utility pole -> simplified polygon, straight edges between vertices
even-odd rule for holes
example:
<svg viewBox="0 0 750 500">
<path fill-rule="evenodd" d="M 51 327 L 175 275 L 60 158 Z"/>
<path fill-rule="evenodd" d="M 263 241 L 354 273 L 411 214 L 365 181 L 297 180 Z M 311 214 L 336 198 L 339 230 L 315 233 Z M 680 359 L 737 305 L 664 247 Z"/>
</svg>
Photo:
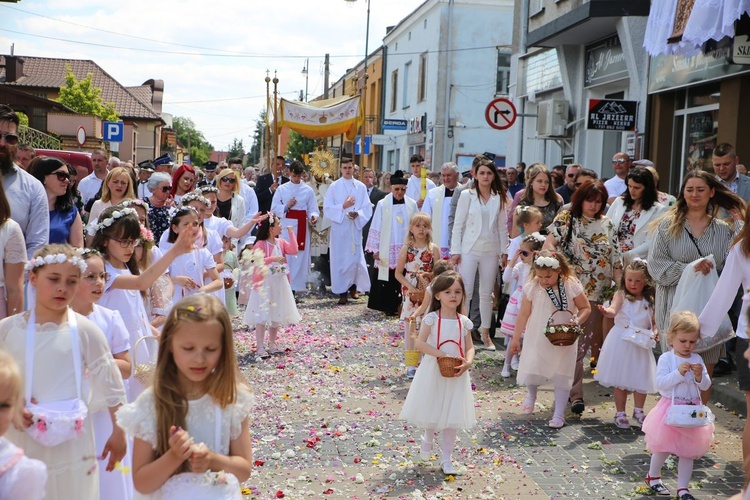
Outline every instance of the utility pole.
<svg viewBox="0 0 750 500">
<path fill-rule="evenodd" d="M 330 67 L 329 54 L 326 52 L 324 62 L 324 99 L 329 99 L 329 89 Z"/>
</svg>

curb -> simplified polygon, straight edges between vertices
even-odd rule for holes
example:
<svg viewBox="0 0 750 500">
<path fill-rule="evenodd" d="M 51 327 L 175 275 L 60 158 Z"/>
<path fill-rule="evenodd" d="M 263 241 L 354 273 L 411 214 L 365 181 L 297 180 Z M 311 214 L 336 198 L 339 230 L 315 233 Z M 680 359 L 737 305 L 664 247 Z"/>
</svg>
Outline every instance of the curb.
<svg viewBox="0 0 750 500">
<path fill-rule="evenodd" d="M 747 418 L 747 411 L 744 393 L 739 388 L 737 378 L 735 372 L 734 374 L 713 378 L 713 392 L 710 403 L 720 403 L 725 409 L 743 417 Z"/>
</svg>

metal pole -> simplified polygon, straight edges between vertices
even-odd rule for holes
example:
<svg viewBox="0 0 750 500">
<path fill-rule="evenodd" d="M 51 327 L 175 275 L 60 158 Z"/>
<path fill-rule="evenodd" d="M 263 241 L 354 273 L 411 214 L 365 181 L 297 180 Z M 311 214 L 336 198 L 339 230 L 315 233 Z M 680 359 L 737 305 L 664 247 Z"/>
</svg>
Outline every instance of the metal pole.
<svg viewBox="0 0 750 500">
<path fill-rule="evenodd" d="M 265 132 L 264 136 L 266 147 L 266 168 L 270 168 L 270 147 L 271 143 L 270 116 L 270 83 L 269 70 L 267 70 L 267 75 L 265 79 L 266 85 L 266 93 L 267 101 L 266 99 L 265 122 Z"/>
<path fill-rule="evenodd" d="M 361 167 L 363 171 L 367 166 L 367 158 L 365 154 L 366 124 L 367 126 L 367 83 L 368 75 L 367 71 L 368 63 L 368 48 L 369 38 L 370 16 L 370 0 L 367 0 L 366 34 L 364 64 L 364 74 L 363 76 L 364 82 L 362 94 L 362 101 L 364 117 L 362 125 L 360 150 L 362 163 Z"/>
<path fill-rule="evenodd" d="M 277 75 L 276 69 L 273 75 L 275 75 L 272 81 L 274 85 L 274 89 L 273 93 L 274 97 L 274 122 L 273 126 L 274 138 L 274 146 L 275 156 L 280 155 L 279 150 L 280 146 L 279 142 L 278 123 L 278 84 L 279 80 L 276 75 Z"/>
<path fill-rule="evenodd" d="M 306 63 L 305 70 L 306 68 L 305 75 L 305 102 L 308 102 L 308 92 L 309 72 L 309 59 L 310 58 L 306 59 Z"/>
</svg>

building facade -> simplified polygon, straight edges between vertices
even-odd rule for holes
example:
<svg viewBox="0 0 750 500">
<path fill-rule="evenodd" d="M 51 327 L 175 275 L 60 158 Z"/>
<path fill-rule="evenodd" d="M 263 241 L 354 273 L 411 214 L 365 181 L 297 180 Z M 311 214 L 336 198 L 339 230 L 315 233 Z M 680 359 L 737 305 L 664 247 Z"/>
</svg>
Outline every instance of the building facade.
<svg viewBox="0 0 750 500">
<path fill-rule="evenodd" d="M 388 32 L 384 39 L 382 118 L 402 129 L 382 130 L 383 153 L 381 169 L 388 172 L 407 168 L 410 155 L 422 154 L 431 170 L 438 170 L 443 162 L 454 161 L 467 171 L 475 155 L 485 152 L 496 153 L 496 164 L 503 166 L 505 162 L 508 132 L 491 128 L 485 117 L 485 109 L 494 98 L 507 95 L 510 71 L 513 0 L 427 0 Z"/>
<path fill-rule="evenodd" d="M 622 151 L 640 159 L 645 153 L 647 115 L 648 55 L 643 47 L 643 43 L 650 4 L 648 0 L 615 1 L 611 0 L 519 0 L 516 4 L 514 30 L 514 57 L 511 73 L 511 92 L 520 116 L 516 125 L 511 129 L 513 146 L 509 150 L 509 162 L 543 162 L 551 165 L 575 162 L 592 169 L 605 178 L 612 176 L 611 158 L 616 153 Z M 611 102 L 609 117 L 622 112 L 622 119 L 600 124 L 591 120 L 591 109 Z M 627 130 L 611 130 L 627 122 Z"/>
</svg>

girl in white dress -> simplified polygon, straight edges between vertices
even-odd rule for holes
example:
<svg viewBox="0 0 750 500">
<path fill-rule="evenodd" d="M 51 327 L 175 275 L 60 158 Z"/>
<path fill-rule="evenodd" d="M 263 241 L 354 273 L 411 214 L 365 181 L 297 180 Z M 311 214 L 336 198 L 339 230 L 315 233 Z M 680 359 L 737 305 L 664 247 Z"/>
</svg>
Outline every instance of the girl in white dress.
<svg viewBox="0 0 750 500">
<path fill-rule="evenodd" d="M 203 237 L 199 242 L 197 246 L 201 246 L 207 250 L 211 254 L 215 264 L 215 269 L 220 277 L 224 270 L 224 263 L 222 238 L 217 231 L 208 227 L 205 223 L 206 219 L 211 216 L 210 208 L 211 204 L 206 198 L 201 195 L 200 191 L 195 191 L 182 198 L 182 207 L 192 207 L 198 212 L 198 221 L 201 227 L 201 233 Z M 222 303 L 226 305 L 226 301 L 223 284 L 223 276 L 222 278 L 222 286 L 213 293 Z M 204 275 L 204 280 L 210 277 L 207 271 Z"/>
<path fill-rule="evenodd" d="M 160 341 L 153 386 L 145 390 L 136 401 L 123 407 L 117 414 L 117 421 L 134 439 L 132 475 L 137 499 L 185 498 L 242 499 L 238 483 L 249 479 L 252 467 L 252 445 L 248 425 L 253 398 L 242 384 L 235 356 L 231 323 L 225 308 L 214 296 L 203 294 L 188 297 L 175 304 L 167 319 Z"/>
<path fill-rule="evenodd" d="M 103 211 L 97 224 L 89 226 L 88 231 L 93 236 L 92 247 L 100 252 L 105 259 L 105 271 L 108 275 L 105 285 L 105 291 L 99 303 L 103 307 L 119 311 L 129 333 L 131 346 L 134 350 L 131 356 L 133 364 L 156 359 L 153 345 L 146 341 L 139 343 L 136 351 L 136 343 L 140 338 L 148 336 L 158 336 L 160 332 L 151 326 L 145 306 L 143 295 L 166 270 L 176 257 L 192 250 L 197 235 L 195 231 L 186 231 L 176 240 L 175 244 L 148 268 L 141 272 L 138 266 L 135 250 L 141 236 L 141 227 L 134 209 L 128 208 L 110 207 Z M 128 386 L 128 400 L 133 401 L 144 388 L 136 379 L 130 379 Z"/>
<path fill-rule="evenodd" d="M 503 282 L 513 282 L 515 286 L 510 297 L 501 323 L 500 332 L 506 336 L 508 345 L 513 335 L 516 319 L 523 295 L 523 287 L 530 276 L 533 253 L 541 249 L 546 238 L 536 231 L 525 236 L 519 236 L 522 240 L 521 244 L 513 254 L 503 273 Z M 512 356 L 507 348 L 501 376 L 507 378 L 511 376 L 511 369 L 518 370 L 518 354 Z M 541 225 L 541 212 L 538 221 Z M 530 209 L 536 207 L 518 207 Z"/>
<path fill-rule="evenodd" d="M 297 323 L 301 319 L 292 293 L 286 255 L 295 255 L 299 249 L 293 227 L 288 227 L 289 242 L 279 237 L 281 230 L 281 219 L 270 212 L 269 217 L 260 223 L 253 250 L 262 253 L 264 265 L 254 268 L 251 284 L 245 284 L 252 287 L 243 320 L 245 324 L 255 327 L 256 337 L 256 356 L 264 359 L 269 357 L 269 353 L 283 352 L 276 346 L 276 337 L 280 326 Z M 265 334 L 267 328 L 269 333 L 268 352 L 265 348 Z"/>
<path fill-rule="evenodd" d="M 81 255 L 87 266 L 70 307 L 77 313 L 83 315 L 101 329 L 104 334 L 123 380 L 128 380 L 132 367 L 129 352 L 131 348 L 129 341 L 129 334 L 118 311 L 108 309 L 96 304 L 103 294 L 106 281 L 105 262 L 99 251 L 88 249 Z M 93 422 L 97 454 L 100 470 L 99 478 L 100 496 L 109 500 L 130 500 L 133 494 L 132 482 L 122 471 L 131 464 L 129 454 L 122 460 L 122 466 L 112 471 L 101 471 L 107 462 L 101 458 L 101 454 L 112 431 L 112 422 L 107 411 L 99 411 L 89 415 Z"/>
<path fill-rule="evenodd" d="M 20 421 L 22 404 L 22 381 L 18 366 L 13 358 L 6 351 L 0 351 L 0 496 L 4 498 L 36 500 L 43 498 L 47 480 L 47 470 L 45 465 L 42 461 L 26 457 L 23 449 L 19 448 L 4 437 L 9 428 Z"/>
<path fill-rule="evenodd" d="M 627 265 L 621 279 L 620 289 L 614 296 L 610 307 L 597 306 L 604 316 L 615 319 L 614 324 L 604 342 L 594 378 L 604 387 L 614 387 L 616 414 L 614 420 L 615 425 L 620 428 L 630 428 L 630 423 L 626 415 L 626 408 L 628 392 L 633 392 L 634 404 L 633 418 L 641 425 L 646 416 L 643 410 L 648 393 L 655 393 L 656 362 L 652 350 L 652 346 L 640 347 L 624 339 L 625 334 L 639 329 L 645 333 L 652 332 L 656 341 L 653 303 L 654 305 L 655 286 L 649 274 L 646 261 L 636 258 Z"/>
<path fill-rule="evenodd" d="M 555 400 L 553 417 L 548 423 L 549 428 L 560 428 L 565 425 L 564 412 L 574 378 L 578 339 L 572 346 L 555 346 L 545 337 L 545 331 L 553 314 L 559 311 L 569 311 L 580 325 L 587 319 L 591 311 L 589 303 L 580 282 L 574 275 L 567 261 L 562 253 L 548 250 L 543 250 L 535 254 L 532 269 L 531 279 L 524 285 L 522 303 L 516 320 L 513 338 L 508 348 L 512 354 L 521 353 L 521 336 L 524 340 L 523 349 L 516 380 L 518 384 L 527 386 L 527 394 L 522 405 L 523 413 L 531 415 L 534 410 L 539 385 L 551 384 L 554 388 Z"/>
<path fill-rule="evenodd" d="M 415 346 L 425 355 L 416 372 L 399 418 L 425 429 L 420 450 L 420 458 L 425 461 L 429 460 L 436 431 L 442 431 L 441 468 L 445 474 L 454 475 L 462 471 L 453 464 L 451 457 L 458 429 L 469 429 L 476 425 L 474 402 L 468 370 L 473 362 L 475 351 L 471 336 L 473 325 L 469 318 L 462 314 L 465 295 L 463 282 L 460 275 L 454 271 L 448 271 L 435 278 L 431 285 L 432 298 L 429 313 L 424 317 Z M 460 357 L 464 362 L 457 367 L 455 377 L 445 377 L 441 375 L 437 359 L 445 356 Z"/>
<path fill-rule="evenodd" d="M 216 264 L 213 257 L 209 251 L 199 243 L 190 251 L 175 258 L 169 266 L 169 273 L 175 286 L 174 288 L 173 301 L 175 303 L 187 296 L 198 293 L 212 293 L 223 288 L 223 283 L 216 269 Z M 188 206 L 178 210 L 172 218 L 167 239 L 167 243 L 174 244 L 181 233 L 186 232 L 196 232 L 201 235 L 201 227 L 198 213 L 195 208 Z M 204 275 L 208 276 L 211 281 L 204 281 Z"/>
<path fill-rule="evenodd" d="M 29 457 L 41 460 L 47 465 L 48 475 L 46 494 L 48 499 L 99 499 L 97 455 L 108 456 L 106 470 L 111 471 L 126 453 L 126 434 L 114 424 L 114 411 L 126 401 L 122 379 L 103 332 L 89 320 L 69 308 L 77 289 L 85 265 L 74 248 L 67 245 L 47 245 L 39 250 L 28 264 L 30 284 L 36 288 L 36 305 L 31 311 L 0 320 L 0 345 L 17 361 L 25 379 L 26 407 L 23 411 L 23 431 L 8 429 L 8 439 L 23 449 Z M 95 447 L 92 419 L 86 414 L 109 408 L 113 430 L 101 453 Z M 82 377 L 87 373 L 85 385 Z"/>
</svg>

